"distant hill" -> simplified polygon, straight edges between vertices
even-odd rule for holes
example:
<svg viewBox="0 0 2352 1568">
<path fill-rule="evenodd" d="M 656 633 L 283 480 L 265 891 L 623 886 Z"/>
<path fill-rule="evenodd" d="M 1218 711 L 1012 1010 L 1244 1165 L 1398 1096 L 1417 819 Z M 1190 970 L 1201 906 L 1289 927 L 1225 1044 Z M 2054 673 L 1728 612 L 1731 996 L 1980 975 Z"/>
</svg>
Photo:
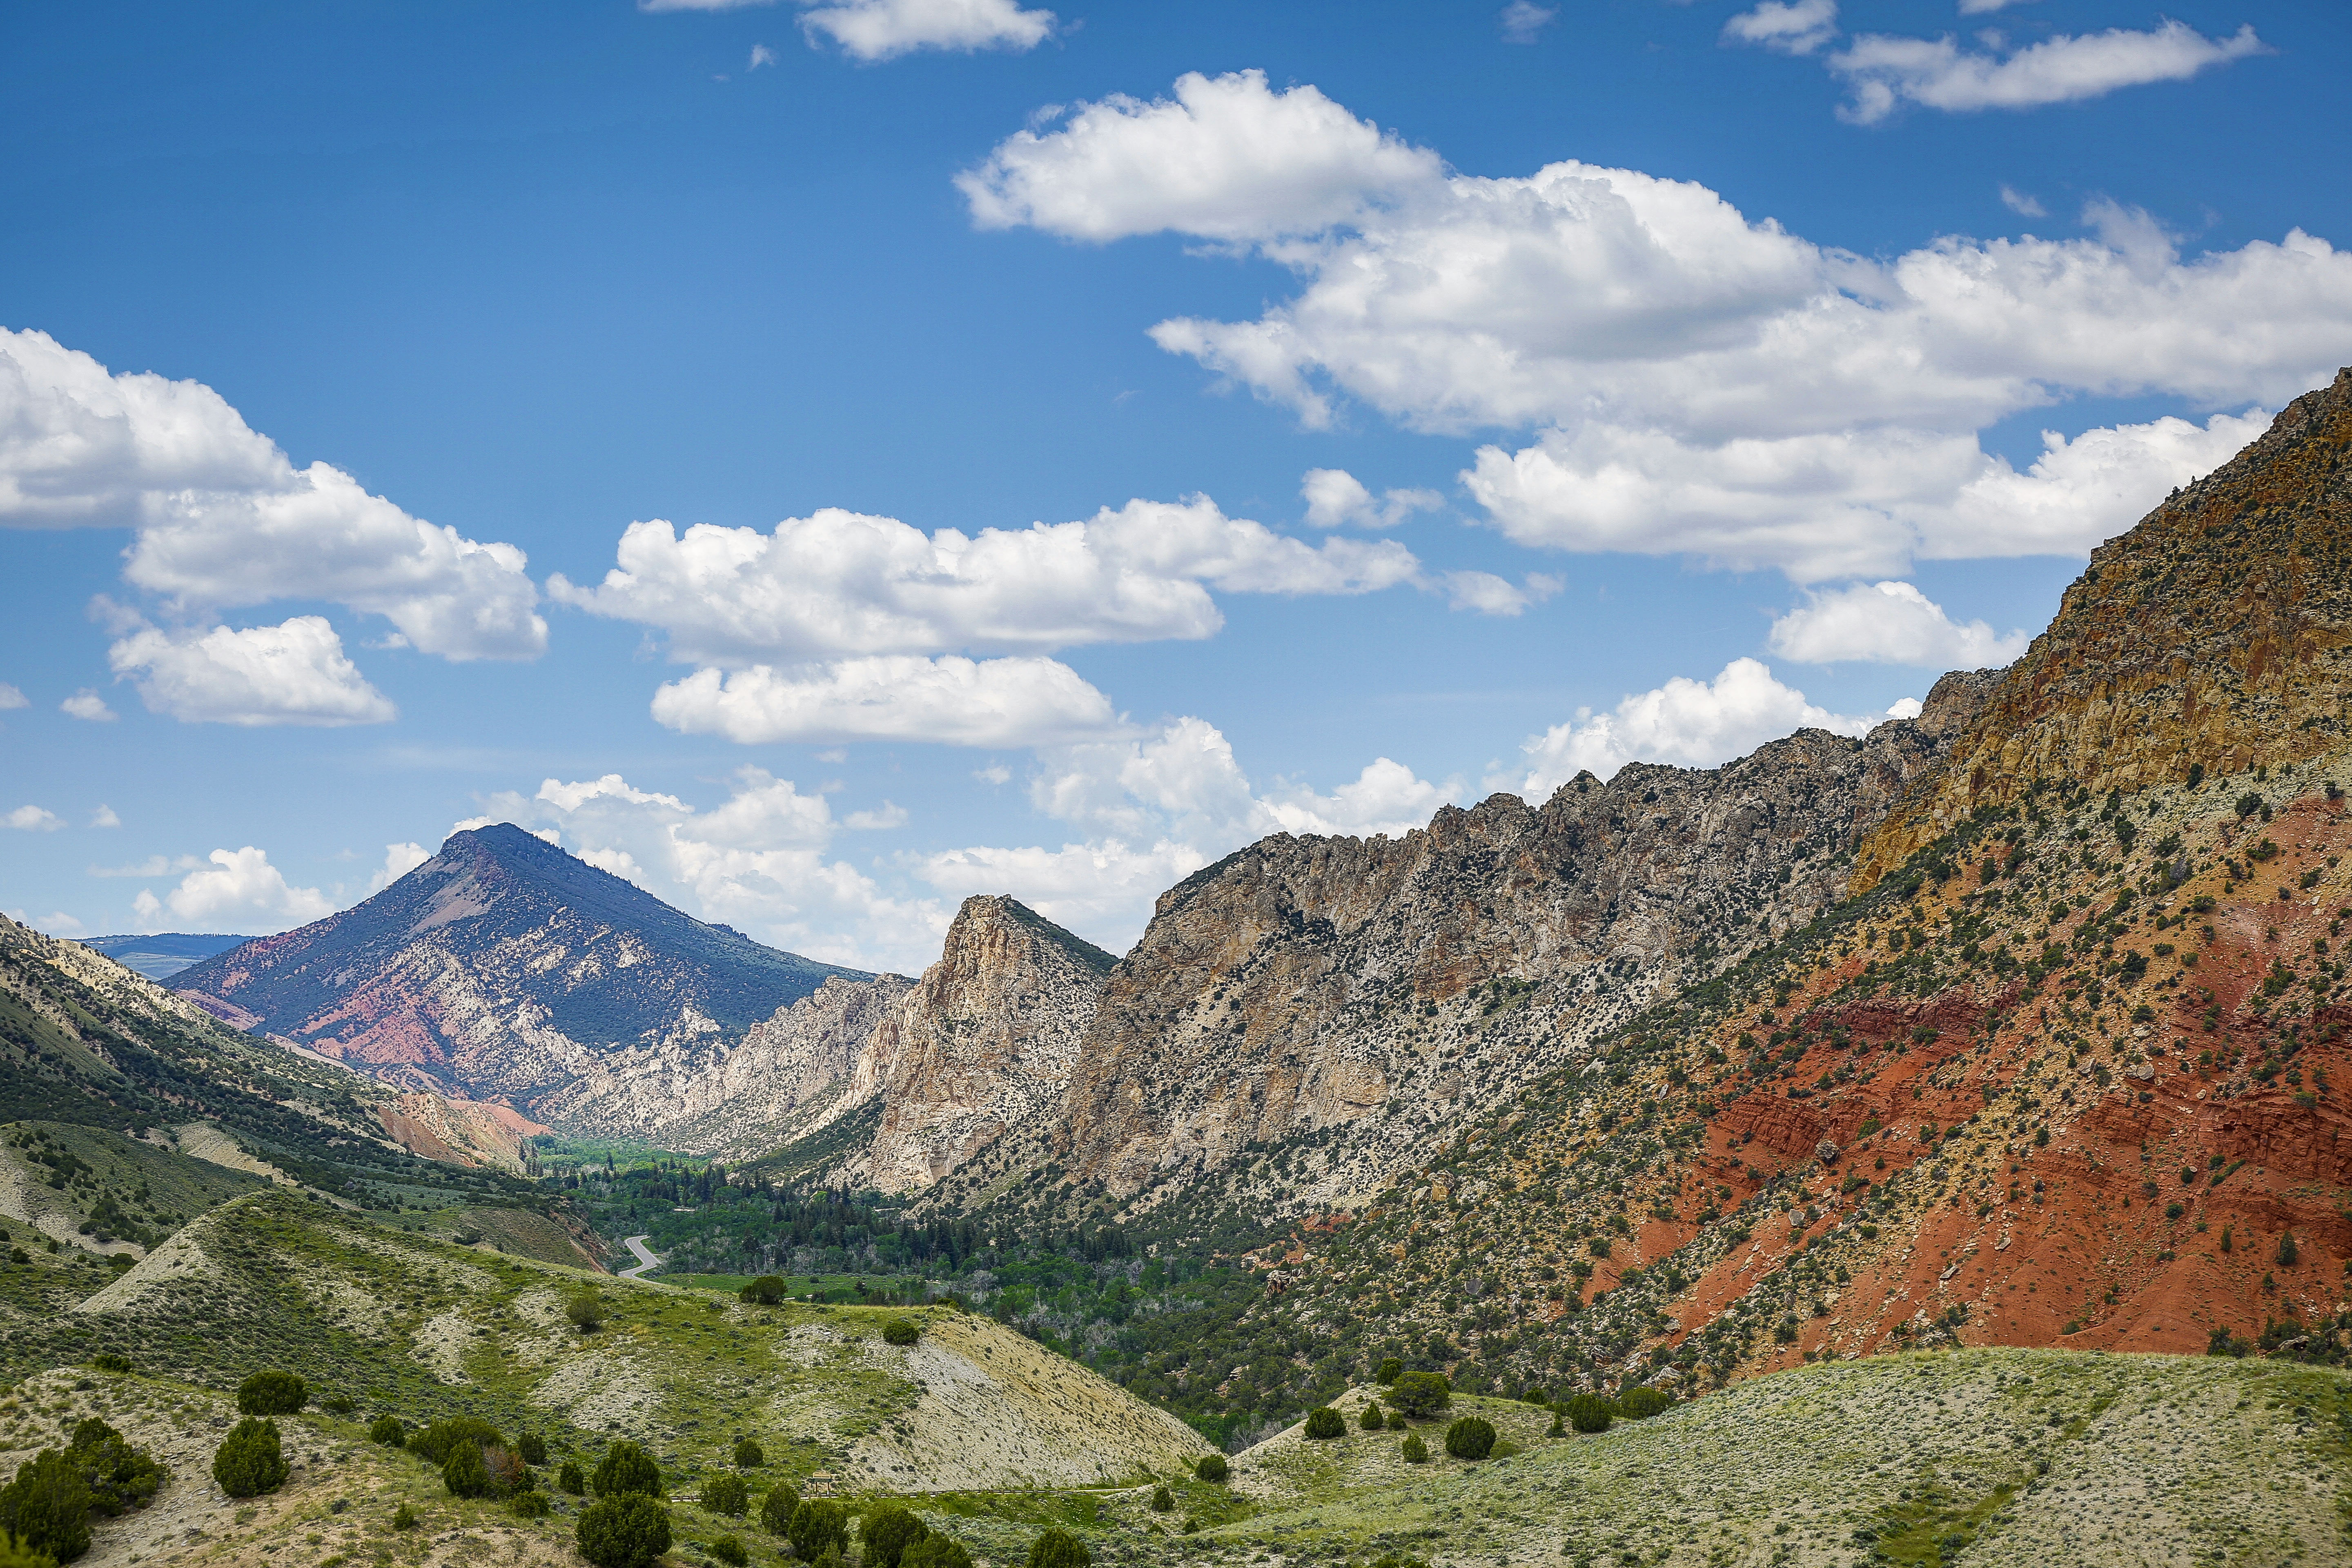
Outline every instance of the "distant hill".
<svg viewBox="0 0 2352 1568">
<path fill-rule="evenodd" d="M 436 856 L 373 898 L 315 924 L 244 943 L 175 975 L 180 991 L 236 1026 L 272 1035 L 407 1087 L 523 1104 L 572 1083 L 606 1054 L 674 1039 L 740 1035 L 832 978 L 872 978 L 761 945 L 724 926 L 707 924 L 509 824 L 454 834 Z"/>
<path fill-rule="evenodd" d="M 111 935 L 81 939 L 81 944 L 101 953 L 152 980 L 165 980 L 205 959 L 229 950 L 251 939 L 244 935 L 215 933 L 159 933 L 134 935 Z"/>
</svg>

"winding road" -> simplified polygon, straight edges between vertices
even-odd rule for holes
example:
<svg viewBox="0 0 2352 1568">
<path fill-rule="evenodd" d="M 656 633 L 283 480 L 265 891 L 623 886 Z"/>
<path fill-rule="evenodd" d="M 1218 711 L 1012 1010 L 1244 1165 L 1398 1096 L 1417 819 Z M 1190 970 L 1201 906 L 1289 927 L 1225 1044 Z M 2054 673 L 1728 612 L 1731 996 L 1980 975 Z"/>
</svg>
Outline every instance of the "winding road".
<svg viewBox="0 0 2352 1568">
<path fill-rule="evenodd" d="M 625 1238 L 625 1244 L 639 1260 L 637 1264 L 618 1273 L 618 1279 L 641 1279 L 645 1270 L 661 1266 L 661 1260 L 645 1247 L 643 1244 L 648 1238 L 647 1235 L 642 1234 Z"/>
</svg>

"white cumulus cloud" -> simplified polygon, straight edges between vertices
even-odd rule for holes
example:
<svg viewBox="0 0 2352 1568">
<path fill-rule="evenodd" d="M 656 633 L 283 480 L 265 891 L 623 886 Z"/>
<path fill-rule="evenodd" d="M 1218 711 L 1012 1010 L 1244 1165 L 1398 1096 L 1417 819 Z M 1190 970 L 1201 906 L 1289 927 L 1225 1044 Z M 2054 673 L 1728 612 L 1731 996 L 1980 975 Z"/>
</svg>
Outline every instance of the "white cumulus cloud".
<svg viewBox="0 0 2352 1568">
<path fill-rule="evenodd" d="M 12 684 L 0 681 L 0 710 L 24 709 L 31 704 L 21 689 Z"/>
<path fill-rule="evenodd" d="M 1999 188 L 1999 195 L 2004 205 L 2022 216 L 2042 219 L 2049 215 L 2047 209 L 2040 200 L 2029 194 L 2021 192 L 2004 182 Z"/>
<path fill-rule="evenodd" d="M 1097 242 L 1169 229 L 1224 241 L 1252 241 L 1315 232 L 1359 217 L 1374 205 L 1430 186 L 1443 171 L 1438 158 L 1358 119 L 1310 85 L 1273 90 L 1260 70 L 1209 78 L 1194 71 L 1177 79 L 1171 98 L 1145 101 L 1120 95 L 1071 108 L 1055 130 L 1018 132 L 956 181 L 979 227 L 998 228 L 1026 225 L 1066 237 Z"/>
<path fill-rule="evenodd" d="M 2123 88 L 2189 79 L 2204 70 L 2268 51 L 2249 23 L 2229 37 L 2209 37 L 2176 19 L 2147 31 L 2116 28 L 2095 34 L 2055 36 L 2009 53 L 1965 48 L 1948 35 L 1935 39 L 1863 34 L 1826 61 L 1831 70 L 1849 82 L 1853 96 L 1841 116 L 1864 125 L 1882 121 L 1905 102 L 1948 111 L 2032 108 L 2097 98 Z"/>
<path fill-rule="evenodd" d="M 2032 634 L 2019 628 L 2001 636 L 1982 619 L 1958 624 L 1915 585 L 1906 582 L 1885 581 L 1811 594 L 1806 603 L 1774 622 L 1768 645 L 1774 653 L 1803 663 L 1879 662 L 1942 669 L 2000 667 L 2011 663 L 2027 649 Z"/>
<path fill-rule="evenodd" d="M 115 673 L 132 679 L 149 710 L 186 721 L 216 722 L 249 727 L 278 725 L 335 726 L 388 721 L 397 715 L 394 704 L 368 683 L 344 654 L 341 640 L 324 616 L 296 616 L 279 625 L 236 630 L 223 626 L 194 634 L 176 634 L 148 626 L 113 643 L 108 654 Z"/>
<path fill-rule="evenodd" d="M 36 805 L 25 805 L 11 810 L 0 818 L 0 824 L 10 829 L 25 831 L 57 831 L 65 826 L 63 819 L 53 813 Z"/>
<path fill-rule="evenodd" d="M 1048 658 L 885 656 L 783 668 L 760 665 L 730 672 L 709 667 L 658 689 L 651 712 L 658 722 L 683 732 L 718 734 L 744 744 L 789 741 L 879 740 L 990 747 L 1029 746 L 1117 727 L 1108 699 L 1064 664 Z"/>
<path fill-rule="evenodd" d="M 1733 16 L 1725 25 L 1722 36 L 1725 41 L 1762 46 L 1795 55 L 1810 55 L 1837 37 L 1837 0 L 1765 0 L 1751 10 Z"/>
<path fill-rule="evenodd" d="M 1387 489 L 1376 498 L 1364 484 L 1345 469 L 1315 468 L 1306 471 L 1300 491 L 1307 503 L 1306 521 L 1313 527 L 1329 529 L 1349 526 L 1374 529 L 1393 528 L 1419 511 L 1438 510 L 1444 499 L 1433 490 L 1414 488 Z"/>
<path fill-rule="evenodd" d="M 1049 9 L 1023 9 L 1013 0 L 841 0 L 804 11 L 800 23 L 814 42 L 819 33 L 832 39 L 845 53 L 860 60 L 879 61 L 919 50 L 970 52 L 987 48 L 1026 52 L 1052 35 L 1057 19 Z"/>
<path fill-rule="evenodd" d="M 0 331 L 0 525 L 132 527 L 125 578 L 188 609 L 214 610 L 288 598 L 325 599 L 386 618 L 411 647 L 452 659 L 533 658 L 543 650 L 546 634 L 522 552 L 507 543 L 482 543 L 411 516 L 341 470 L 320 461 L 300 468 L 210 387 L 148 374 L 118 374 L 41 332 Z"/>
<path fill-rule="evenodd" d="M 334 911 L 332 904 L 318 889 L 290 886 L 263 849 L 249 846 L 235 850 L 215 849 L 208 858 L 209 864 L 191 872 L 160 900 L 152 890 L 142 889 L 133 900 L 133 910 L 142 929 L 155 931 L 171 927 L 197 931 L 233 931 L 260 934 L 282 931 L 319 920 Z"/>
<path fill-rule="evenodd" d="M 1210 590 L 1290 595 L 1365 594 L 1413 580 L 1419 562 L 1399 542 L 1331 538 L 1313 546 L 1247 520 L 1227 518 L 1209 498 L 1196 496 L 1181 502 L 1134 500 L 1087 521 L 968 533 L 944 528 L 928 535 L 897 520 L 829 509 L 778 523 L 772 531 L 696 524 L 680 535 L 665 521 L 634 522 L 622 536 L 615 566 L 593 587 L 552 577 L 549 590 L 561 603 L 663 630 L 677 658 L 711 663 L 947 650 L 1034 651 L 1095 643 L 1208 637 L 1223 625 Z"/>
<path fill-rule="evenodd" d="M 367 896 L 381 891 L 432 858 L 432 852 L 415 842 L 386 844 L 383 863 L 371 876 L 365 889 Z"/>
<path fill-rule="evenodd" d="M 1542 29 L 1558 16 L 1557 7 L 1547 7 L 1534 4 L 1532 0 L 1511 0 L 1497 16 L 1504 41 L 1515 45 L 1531 45 L 1537 42 Z"/>
<path fill-rule="evenodd" d="M 1819 728 L 1857 737 L 1893 715 L 1842 716 L 1809 702 L 1802 692 L 1778 680 L 1767 666 L 1751 658 L 1730 661 L 1711 682 L 1679 676 L 1649 691 L 1627 696 L 1609 713 L 1582 712 L 1522 744 L 1527 761 L 1517 769 L 1487 781 L 1491 786 L 1512 788 L 1530 801 L 1540 802 L 1582 770 L 1606 779 L 1629 762 L 1643 761 L 1701 768 L 1717 766 L 1802 728 Z"/>
<path fill-rule="evenodd" d="M 59 709 L 69 717 L 89 722 L 112 722 L 119 717 L 93 689 L 79 689 L 60 702 Z"/>
<path fill-rule="evenodd" d="M 121 818 L 110 805 L 101 803 L 93 811 L 89 826 L 93 828 L 113 828 L 121 826 Z"/>
</svg>

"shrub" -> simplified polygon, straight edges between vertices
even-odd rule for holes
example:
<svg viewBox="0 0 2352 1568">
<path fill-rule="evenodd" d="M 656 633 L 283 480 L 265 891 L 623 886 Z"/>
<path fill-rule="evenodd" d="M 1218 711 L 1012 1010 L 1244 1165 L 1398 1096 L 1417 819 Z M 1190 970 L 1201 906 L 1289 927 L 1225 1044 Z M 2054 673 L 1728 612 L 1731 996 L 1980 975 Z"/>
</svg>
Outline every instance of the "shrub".
<svg viewBox="0 0 2352 1568">
<path fill-rule="evenodd" d="M 765 1462 L 764 1453 L 761 1446 L 753 1439 L 746 1436 L 737 1438 L 733 1446 L 732 1462 L 739 1468 L 752 1468 L 763 1467 Z"/>
<path fill-rule="evenodd" d="M 1493 1450 L 1496 1434 L 1491 1424 L 1479 1417 L 1466 1416 L 1457 1419 L 1449 1425 L 1444 1436 L 1444 1446 L 1447 1453 L 1454 1458 L 1472 1461 L 1483 1459 Z"/>
<path fill-rule="evenodd" d="M 412 1507 L 404 1500 L 395 1510 L 392 1517 L 392 1527 L 397 1531 L 404 1531 L 415 1528 L 419 1522 L 418 1518 Z"/>
<path fill-rule="evenodd" d="M 127 1373 L 132 1371 L 134 1365 L 129 1357 L 114 1352 L 100 1352 L 92 1357 L 89 1363 L 95 1370 L 114 1373 Z"/>
<path fill-rule="evenodd" d="M 652 1496 L 640 1491 L 606 1495 L 582 1512 L 575 1535 L 579 1554 L 596 1568 L 648 1568 L 669 1549 L 672 1540 L 669 1514 Z"/>
<path fill-rule="evenodd" d="M 593 1287 L 582 1287 L 568 1299 L 565 1310 L 567 1318 L 583 1334 L 592 1334 L 601 1329 L 605 1319 L 604 1305 L 600 1295 Z"/>
<path fill-rule="evenodd" d="M 749 1507 L 749 1490 L 742 1478 L 730 1473 L 723 1473 L 705 1481 L 701 1489 L 701 1504 L 707 1510 L 737 1518 L 743 1517 Z"/>
<path fill-rule="evenodd" d="M 741 1541 L 731 1533 L 718 1537 L 707 1544 L 707 1552 L 714 1560 L 728 1564 L 730 1568 L 744 1568 L 750 1560 L 749 1552 Z"/>
<path fill-rule="evenodd" d="M 471 1442 L 460 1442 L 450 1448 L 441 1467 L 445 1486 L 452 1495 L 463 1498 L 479 1498 L 490 1495 L 494 1489 L 492 1479 L 485 1460 L 485 1449 Z"/>
<path fill-rule="evenodd" d="M 1174 1501 L 1171 1491 L 1165 1486 L 1160 1486 L 1155 1488 L 1150 1500 L 1150 1510 L 1155 1512 L 1169 1512 L 1173 1510 Z"/>
<path fill-rule="evenodd" d="M 264 1371 L 248 1376 L 238 1387 L 237 1406 L 241 1414 L 247 1416 L 269 1416 L 292 1414 L 300 1410 L 308 1400 L 307 1385 L 300 1376 L 277 1371 Z"/>
<path fill-rule="evenodd" d="M 1401 1455 L 1406 1463 L 1415 1465 L 1425 1463 L 1428 1458 L 1428 1451 L 1425 1444 L 1418 1434 L 1408 1433 L 1401 1446 Z"/>
<path fill-rule="evenodd" d="M 1450 1405 L 1450 1383 L 1442 1373 L 1424 1372 L 1401 1373 L 1392 1386 L 1390 1397 L 1391 1405 L 1412 1418 L 1427 1418 Z"/>
<path fill-rule="evenodd" d="M 1307 1438 L 1317 1440 L 1335 1438 L 1344 1435 L 1347 1424 L 1338 1411 L 1328 1406 L 1318 1406 L 1310 1411 L 1306 1420 L 1304 1433 Z"/>
<path fill-rule="evenodd" d="M 608 1447 L 596 1468 L 590 1487 L 599 1499 L 635 1494 L 658 1498 L 666 1494 L 657 1464 L 635 1441 L 622 1440 Z"/>
<path fill-rule="evenodd" d="M 1027 1568 L 1091 1568 L 1092 1559 L 1090 1551 L 1078 1538 L 1058 1528 L 1047 1528 L 1034 1542 L 1027 1558 Z"/>
<path fill-rule="evenodd" d="M 1400 1412 L 1392 1410 L 1387 1413 L 1385 1424 L 1389 1430 L 1405 1430 L 1408 1426 L 1407 1418 Z"/>
<path fill-rule="evenodd" d="M 2293 1267 L 2299 1261 L 2299 1250 L 2296 1243 L 2291 1233 L 2283 1233 L 2277 1247 L 2276 1260 L 2281 1267 Z"/>
<path fill-rule="evenodd" d="M 847 1550 L 847 1509 L 844 1504 L 831 1500 L 810 1499 L 801 1500 L 794 1510 L 785 1535 L 795 1554 L 805 1562 L 814 1562 L 829 1551 L 837 1557 Z"/>
<path fill-rule="evenodd" d="M 761 1523 L 771 1534 L 785 1535 L 801 1500 L 796 1489 L 787 1482 L 778 1481 L 766 1492 L 761 1510 Z"/>
<path fill-rule="evenodd" d="M 236 1426 L 217 1448 L 212 1468 L 215 1479 L 227 1496 L 234 1498 L 251 1497 L 274 1490 L 286 1480 L 289 1469 L 283 1458 L 279 1433 L 273 1420 L 247 1416 Z"/>
<path fill-rule="evenodd" d="M 1402 1372 L 1402 1361 L 1392 1356 L 1381 1360 L 1375 1374 L 1375 1380 L 1379 1384 L 1387 1385 L 1394 1384 Z"/>
<path fill-rule="evenodd" d="M 90 1508 L 110 1517 L 147 1506 L 165 1481 L 165 1472 L 148 1453 L 133 1447 L 104 1421 L 92 1417 L 79 1424 L 71 1438 L 69 1456 L 82 1471 L 91 1496 Z"/>
<path fill-rule="evenodd" d="M 898 1346 L 911 1345 L 919 1340 L 920 1330 L 914 1321 L 904 1319 L 891 1319 L 883 1325 L 883 1335 L 887 1343 Z"/>
<path fill-rule="evenodd" d="M 482 1450 L 482 1457 L 489 1485 L 488 1496 L 508 1497 L 530 1488 L 530 1468 L 513 1450 L 501 1447 L 490 1447 Z"/>
<path fill-rule="evenodd" d="M 1670 1395 L 1654 1387 L 1642 1385 L 1623 1391 L 1616 1401 L 1617 1413 L 1630 1419 L 1646 1419 L 1671 1407 L 1673 1401 Z"/>
<path fill-rule="evenodd" d="M 26 1548 L 68 1562 L 87 1552 L 91 1539 L 88 1519 L 91 1500 L 85 1475 L 65 1452 L 47 1449 L 18 1468 L 15 1479 L 0 1490 L 0 1527 L 18 1537 Z"/>
<path fill-rule="evenodd" d="M 406 1441 L 406 1430 L 401 1420 L 395 1415 L 387 1414 L 378 1416 L 371 1425 L 368 1435 L 371 1440 L 380 1445 L 395 1448 L 403 1447 Z"/>
<path fill-rule="evenodd" d="M 556 1483 L 559 1489 L 569 1495 L 575 1496 L 583 1495 L 586 1489 L 586 1482 L 583 1470 L 576 1461 L 568 1459 L 560 1467 Z"/>
<path fill-rule="evenodd" d="M 1229 1464 L 1222 1453 L 1212 1453 L 1202 1458 L 1194 1466 L 1196 1479 L 1208 1483 L 1222 1483 L 1227 1479 L 1229 1473 Z"/>
<path fill-rule="evenodd" d="M 477 1448 L 503 1445 L 503 1436 L 488 1423 L 477 1417 L 462 1416 L 434 1423 L 408 1438 L 407 1449 L 437 1467 L 445 1462 L 453 1451 L 467 1444 Z"/>
<path fill-rule="evenodd" d="M 515 1450 L 525 1465 L 542 1466 L 548 1461 L 548 1452 L 543 1437 L 536 1433 L 525 1433 L 519 1437 Z"/>
<path fill-rule="evenodd" d="M 338 1415 L 348 1416 L 354 1413 L 357 1407 L 356 1402 L 347 1394 L 338 1394 L 324 1400 L 324 1408 L 331 1413 Z"/>
<path fill-rule="evenodd" d="M 900 1568 L 902 1556 L 908 1547 L 929 1536 L 929 1528 L 903 1506 L 885 1503 L 866 1511 L 860 1525 L 862 1568 Z"/>
<path fill-rule="evenodd" d="M 1386 1414 L 1376 1402 L 1367 1404 L 1360 1415 L 1360 1426 L 1366 1431 L 1380 1431 L 1386 1426 Z"/>
<path fill-rule="evenodd" d="M 788 1291 L 785 1280 L 778 1276 L 767 1275 L 752 1279 L 739 1291 L 740 1299 L 746 1303 L 766 1306 L 777 1305 L 786 1299 Z"/>
<path fill-rule="evenodd" d="M 935 1531 L 924 1539 L 909 1546 L 900 1560 L 900 1568 L 974 1568 L 972 1559 L 961 1542 L 952 1537 Z"/>
<path fill-rule="evenodd" d="M 1580 1393 L 1570 1396 L 1563 1405 L 1563 1410 L 1569 1424 L 1576 1432 L 1590 1434 L 1608 1431 L 1615 1414 L 1610 1401 L 1590 1393 Z"/>
<path fill-rule="evenodd" d="M 515 1492 L 509 1506 L 519 1518 L 538 1519 L 549 1517 L 552 1510 L 552 1504 L 547 1494 L 533 1488 Z"/>
</svg>

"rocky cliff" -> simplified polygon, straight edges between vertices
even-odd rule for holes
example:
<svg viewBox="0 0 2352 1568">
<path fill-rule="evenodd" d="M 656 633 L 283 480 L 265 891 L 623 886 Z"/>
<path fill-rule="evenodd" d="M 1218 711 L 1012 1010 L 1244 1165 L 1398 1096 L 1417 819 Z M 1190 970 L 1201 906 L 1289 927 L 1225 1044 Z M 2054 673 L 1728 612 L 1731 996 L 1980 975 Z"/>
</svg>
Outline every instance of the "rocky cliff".
<svg viewBox="0 0 2352 1568">
<path fill-rule="evenodd" d="M 454 834 L 436 856 L 370 900 L 308 927 L 247 942 L 173 975 L 174 987 L 237 1026 L 274 1035 L 404 1087 L 509 1101 L 523 1110 L 591 1075 L 607 1054 L 675 1040 L 736 1037 L 835 976 L 858 983 L 872 978 L 764 947 L 725 927 L 707 925 L 510 825 Z"/>
<path fill-rule="evenodd" d="M 845 1178 L 892 1193 L 928 1187 L 1000 1138 L 1007 1130 L 1058 1107 L 1114 959 L 1007 897 L 967 899 L 946 939 L 942 957 L 891 1010 L 871 1037 L 859 1065 L 860 1089 L 882 1096 L 881 1121 L 870 1146 L 844 1168 Z"/>
<path fill-rule="evenodd" d="M 2053 620 L 1955 746 L 1952 761 L 1875 834 L 1857 861 L 1857 886 L 1864 887 L 1979 805 L 2012 804 L 2036 779 L 2131 790 L 2301 760 L 2339 748 L 2352 732 L 2345 707 L 2352 693 L 2352 368 L 2327 386 L 2294 400 L 2265 434 L 2222 468 L 2177 493 L 2129 531 L 2097 548 Z"/>
</svg>

